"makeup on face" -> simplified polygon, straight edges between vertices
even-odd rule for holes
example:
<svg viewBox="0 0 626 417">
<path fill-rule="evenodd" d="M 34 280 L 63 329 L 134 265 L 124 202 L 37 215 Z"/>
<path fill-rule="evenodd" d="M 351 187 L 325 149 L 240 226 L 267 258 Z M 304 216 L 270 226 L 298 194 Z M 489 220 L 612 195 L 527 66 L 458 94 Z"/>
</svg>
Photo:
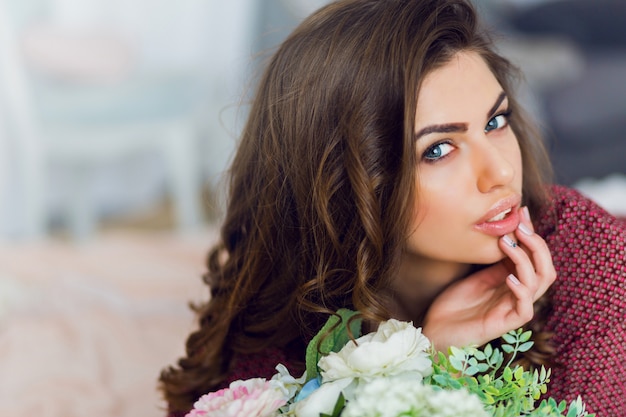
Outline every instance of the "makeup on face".
<svg viewBox="0 0 626 417">
<path fill-rule="evenodd" d="M 415 124 L 415 144 L 417 155 L 415 217 L 410 229 L 407 245 L 412 260 L 432 265 L 437 263 L 486 264 L 497 262 L 505 256 L 498 243 L 500 237 L 512 233 L 520 223 L 520 208 L 522 197 L 522 170 L 521 155 L 516 136 L 509 124 L 510 111 L 507 95 L 480 55 L 472 52 L 460 52 L 445 65 L 426 75 L 418 93 Z"/>
<path fill-rule="evenodd" d="M 521 195 L 514 194 L 499 201 L 476 223 L 475 228 L 481 232 L 493 236 L 501 236 L 512 232 L 517 228 L 520 223 L 519 209 L 521 202 Z"/>
</svg>

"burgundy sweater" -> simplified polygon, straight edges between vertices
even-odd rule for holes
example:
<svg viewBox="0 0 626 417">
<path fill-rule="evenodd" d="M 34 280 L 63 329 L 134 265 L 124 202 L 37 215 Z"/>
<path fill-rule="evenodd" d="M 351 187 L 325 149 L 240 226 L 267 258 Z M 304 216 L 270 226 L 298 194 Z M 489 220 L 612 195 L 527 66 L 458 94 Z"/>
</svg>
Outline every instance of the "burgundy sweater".
<svg viewBox="0 0 626 417">
<path fill-rule="evenodd" d="M 587 411 L 595 413 L 600 417 L 626 416 L 626 222 L 614 218 L 594 203 L 572 190 L 560 187 L 554 187 L 555 204 L 553 210 L 545 215 L 537 224 L 537 232 L 544 236 L 550 248 L 557 273 L 557 279 L 550 291 L 553 310 L 546 323 L 546 330 L 554 332 L 553 341 L 557 349 L 547 394 L 557 399 L 573 400 L 580 394 L 587 405 Z M 550 220 L 555 215 L 556 222 Z"/>
<path fill-rule="evenodd" d="M 550 248 L 558 278 L 549 291 L 553 310 L 547 319 L 546 330 L 554 332 L 553 342 L 557 348 L 547 395 L 569 403 L 580 394 L 587 405 L 587 411 L 595 413 L 600 417 L 626 416 L 626 265 L 625 258 L 626 222 L 617 219 L 575 191 L 564 187 L 554 186 L 553 190 L 554 206 L 535 221 L 536 230 L 546 241 Z M 262 377 L 269 378 L 276 373 L 275 366 L 282 362 L 297 378 L 303 370 L 294 368 L 287 357 L 295 357 L 294 353 L 272 348 L 259 353 L 237 357 L 225 385 L 235 380 Z"/>
</svg>

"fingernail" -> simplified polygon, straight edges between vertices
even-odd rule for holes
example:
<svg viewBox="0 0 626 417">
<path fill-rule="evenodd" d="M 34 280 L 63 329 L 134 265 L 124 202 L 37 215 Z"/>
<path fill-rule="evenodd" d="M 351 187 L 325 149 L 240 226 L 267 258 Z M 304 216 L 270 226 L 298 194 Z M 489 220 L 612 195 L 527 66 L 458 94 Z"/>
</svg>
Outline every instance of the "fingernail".
<svg viewBox="0 0 626 417">
<path fill-rule="evenodd" d="M 533 235 L 533 231 L 524 224 L 523 223 L 519 223 L 518 228 L 525 234 L 529 236 Z"/>
<path fill-rule="evenodd" d="M 530 224 L 531 224 L 531 221 L 528 207 L 526 206 L 525 205 L 522 209 L 522 213 L 525 220 Z"/>
<path fill-rule="evenodd" d="M 503 235 L 505 236 L 502 236 L 503 241 L 509 246 L 513 248 L 517 247 L 517 243 L 507 235 Z"/>
<path fill-rule="evenodd" d="M 507 277 L 514 285 L 519 286 L 521 284 L 517 277 L 514 276 L 516 275 L 511 274 Z"/>
</svg>

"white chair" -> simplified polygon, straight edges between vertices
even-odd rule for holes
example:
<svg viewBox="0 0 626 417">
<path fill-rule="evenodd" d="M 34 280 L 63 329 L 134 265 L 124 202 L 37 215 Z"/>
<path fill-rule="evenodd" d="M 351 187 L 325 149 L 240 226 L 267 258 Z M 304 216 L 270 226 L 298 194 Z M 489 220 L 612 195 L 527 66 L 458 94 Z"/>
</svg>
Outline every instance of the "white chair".
<svg viewBox="0 0 626 417">
<path fill-rule="evenodd" d="M 47 234 L 49 218 L 47 193 L 54 192 L 47 183 L 51 166 L 61 166 L 72 172 L 71 198 L 67 201 L 67 223 L 73 237 L 80 240 L 89 237 L 97 226 L 99 219 L 98 211 L 90 195 L 90 177 L 95 166 L 133 154 L 149 152 L 160 155 L 166 169 L 167 188 L 174 204 L 177 228 L 187 232 L 201 224 L 200 205 L 200 173 L 198 168 L 194 110 L 203 92 L 193 78 L 178 74 L 138 71 L 133 66 L 133 47 L 124 44 L 122 36 L 108 37 L 106 31 L 90 38 L 63 32 L 62 28 L 40 26 L 38 30 L 27 32 L 14 29 L 5 4 L 0 0 L 0 89 L 11 126 L 9 133 L 15 155 L 22 198 L 23 237 L 35 237 Z M 62 84 L 50 82 L 50 73 L 70 76 Z"/>
</svg>

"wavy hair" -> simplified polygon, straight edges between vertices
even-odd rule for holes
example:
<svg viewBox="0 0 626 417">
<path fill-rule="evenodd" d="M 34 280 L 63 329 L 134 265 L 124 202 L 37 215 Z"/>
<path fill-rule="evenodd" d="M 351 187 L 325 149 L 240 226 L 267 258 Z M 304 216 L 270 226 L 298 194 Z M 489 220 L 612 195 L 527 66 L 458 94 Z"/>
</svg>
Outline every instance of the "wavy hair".
<svg viewBox="0 0 626 417">
<path fill-rule="evenodd" d="M 359 311 L 364 319 L 374 323 L 390 318 L 381 294 L 400 264 L 416 194 L 416 156 L 413 132 L 417 93 L 426 74 L 446 64 L 459 51 L 474 51 L 481 55 L 509 97 L 512 114 L 510 122 L 520 144 L 523 161 L 525 202 L 534 214 L 545 203 L 545 168 L 550 167 L 540 137 L 533 131 L 514 98 L 515 68 L 495 51 L 491 41 L 478 25 L 475 9 L 466 0 L 346 0 L 330 4 L 303 21 L 276 51 L 262 76 L 230 171 L 229 198 L 219 244 L 210 251 L 205 281 L 211 292 L 210 302 L 197 307 L 200 326 L 187 340 L 185 357 L 161 374 L 161 385 L 171 411 L 191 409 L 194 399 L 221 385 L 234 354 L 255 352 L 269 346 L 304 346 L 331 313 L 344 306 Z"/>
</svg>

